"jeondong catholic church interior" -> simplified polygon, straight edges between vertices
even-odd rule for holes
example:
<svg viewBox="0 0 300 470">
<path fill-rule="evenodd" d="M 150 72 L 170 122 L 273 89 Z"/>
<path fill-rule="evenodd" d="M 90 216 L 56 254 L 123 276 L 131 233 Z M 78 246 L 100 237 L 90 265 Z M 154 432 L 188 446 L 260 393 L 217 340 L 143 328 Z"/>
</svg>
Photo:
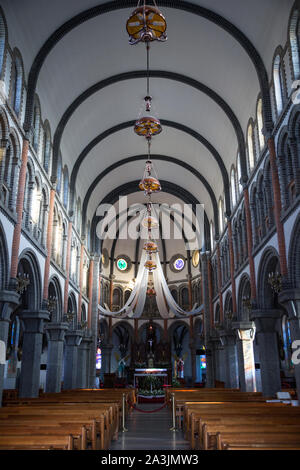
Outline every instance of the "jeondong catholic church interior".
<svg viewBox="0 0 300 470">
<path fill-rule="evenodd" d="M 1 0 L 0 13 L 0 450 L 42 449 L 85 450 L 257 450 L 300 449 L 300 117 L 300 2 L 291 0 L 183 0 L 103 0 Z"/>
</svg>

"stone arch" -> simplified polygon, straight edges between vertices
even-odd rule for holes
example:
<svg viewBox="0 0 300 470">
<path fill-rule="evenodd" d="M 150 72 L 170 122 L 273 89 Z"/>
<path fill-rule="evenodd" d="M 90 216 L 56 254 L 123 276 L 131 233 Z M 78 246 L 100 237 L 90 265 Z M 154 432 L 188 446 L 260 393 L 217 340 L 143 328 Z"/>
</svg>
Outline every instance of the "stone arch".
<svg viewBox="0 0 300 470">
<path fill-rule="evenodd" d="M 39 263 L 33 251 L 29 249 L 25 249 L 19 256 L 18 271 L 17 269 L 18 274 L 24 275 L 28 275 L 29 281 L 28 287 L 22 295 L 20 299 L 21 303 L 20 307 L 24 310 L 38 311 L 41 306 L 42 288 L 41 277 L 41 273 Z"/>
<path fill-rule="evenodd" d="M 278 251 L 273 247 L 268 246 L 264 251 L 261 258 L 258 270 L 257 280 L 258 292 L 258 307 L 263 309 L 264 308 L 276 308 L 278 303 L 277 294 L 273 292 L 271 287 L 268 281 L 268 277 L 271 272 L 280 274 L 280 263 Z"/>
<path fill-rule="evenodd" d="M 71 324 L 72 328 L 75 329 L 76 329 L 77 325 L 77 314 L 78 310 L 77 309 L 77 302 L 75 294 L 73 291 L 70 291 L 68 297 L 67 309 L 67 313 L 71 313 L 73 314 L 73 318 Z"/>
<path fill-rule="evenodd" d="M 61 321 L 62 319 L 62 312 L 63 308 L 62 297 L 62 293 L 60 283 L 57 277 L 58 276 L 53 275 L 49 280 L 48 289 L 48 300 L 54 304 L 50 304 L 53 309 L 52 313 L 51 311 L 51 316 L 50 321 L 57 322 Z"/>
<path fill-rule="evenodd" d="M 241 277 L 239 284 L 238 291 L 238 308 L 237 317 L 238 321 L 249 321 L 249 316 L 251 308 L 250 304 L 251 300 L 251 285 L 250 278 L 248 274 L 244 273 Z"/>
</svg>

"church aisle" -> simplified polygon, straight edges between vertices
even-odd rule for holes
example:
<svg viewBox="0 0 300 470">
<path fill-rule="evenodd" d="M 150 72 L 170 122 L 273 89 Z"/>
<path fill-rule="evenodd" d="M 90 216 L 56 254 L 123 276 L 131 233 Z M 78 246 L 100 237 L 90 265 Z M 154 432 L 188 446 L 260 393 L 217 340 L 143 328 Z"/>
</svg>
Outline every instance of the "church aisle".
<svg viewBox="0 0 300 470">
<path fill-rule="evenodd" d="M 172 417 L 170 411 L 165 408 L 155 413 L 145 413 L 134 410 L 128 418 L 126 424 L 127 432 L 119 432 L 119 440 L 111 442 L 110 450 L 189 450 L 189 444 L 184 438 L 182 431 L 173 432 L 169 430 L 172 425 Z M 160 407 L 160 404 L 139 404 L 138 408 L 148 411 Z"/>
</svg>

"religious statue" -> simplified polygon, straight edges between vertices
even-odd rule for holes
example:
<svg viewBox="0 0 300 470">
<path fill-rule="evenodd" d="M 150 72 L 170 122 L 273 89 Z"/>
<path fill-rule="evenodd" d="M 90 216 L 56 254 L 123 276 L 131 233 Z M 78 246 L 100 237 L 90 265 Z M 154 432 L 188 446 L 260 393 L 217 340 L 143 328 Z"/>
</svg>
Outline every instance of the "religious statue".
<svg viewBox="0 0 300 470">
<path fill-rule="evenodd" d="M 117 353 L 115 356 L 118 363 L 117 368 L 117 376 L 120 378 L 124 378 L 125 376 L 125 372 L 126 362 L 129 356 L 129 355 L 125 357 L 120 357 Z"/>
</svg>

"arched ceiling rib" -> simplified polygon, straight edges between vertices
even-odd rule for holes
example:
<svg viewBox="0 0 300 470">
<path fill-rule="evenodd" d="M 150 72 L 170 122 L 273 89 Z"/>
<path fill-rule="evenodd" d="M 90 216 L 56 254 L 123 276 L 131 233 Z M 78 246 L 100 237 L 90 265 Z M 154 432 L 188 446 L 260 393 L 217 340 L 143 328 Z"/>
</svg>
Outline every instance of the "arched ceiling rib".
<svg viewBox="0 0 300 470">
<path fill-rule="evenodd" d="M 150 88 L 157 113 L 163 124 L 164 132 L 153 141 L 153 153 L 168 155 L 186 164 L 185 169 L 178 171 L 177 166 L 169 160 L 157 160 L 158 173 L 172 180 L 184 188 L 186 177 L 190 186 L 186 186 L 192 196 L 205 202 L 208 214 L 212 219 L 214 205 L 207 186 L 195 176 L 191 176 L 190 167 L 203 176 L 218 199 L 225 189 L 226 209 L 230 211 L 228 172 L 235 159 L 238 146 L 242 155 L 242 172 L 246 178 L 246 164 L 243 133 L 246 133 L 248 119 L 255 116 L 255 107 L 258 93 L 263 92 L 265 129 L 272 129 L 269 83 L 273 54 L 278 44 L 285 45 L 288 20 L 293 0 L 254 0 L 250 3 L 237 0 L 195 0 L 191 2 L 172 0 L 160 0 L 158 4 L 166 16 L 168 25 L 168 41 L 163 44 L 152 44 L 150 56 L 151 79 Z M 87 206 L 89 219 L 98 201 L 96 195 L 105 197 L 112 185 L 120 185 L 142 175 L 142 165 L 128 163 L 107 173 L 112 181 L 99 180 L 93 191 L 87 191 L 97 177 L 119 161 L 145 152 L 145 143 L 138 139 L 129 127 L 136 118 L 146 90 L 144 75 L 146 57 L 144 45 L 130 46 L 125 28 L 126 19 L 138 1 L 60 0 L 30 0 L 15 2 L 3 0 L 1 4 L 8 24 L 10 46 L 19 48 L 23 56 L 28 87 L 25 130 L 29 129 L 32 116 L 32 100 L 36 87 L 41 102 L 43 119 L 47 118 L 55 135 L 54 152 L 62 151 L 63 162 L 68 164 L 72 185 L 83 201 L 87 194 L 92 195 Z"/>
</svg>

